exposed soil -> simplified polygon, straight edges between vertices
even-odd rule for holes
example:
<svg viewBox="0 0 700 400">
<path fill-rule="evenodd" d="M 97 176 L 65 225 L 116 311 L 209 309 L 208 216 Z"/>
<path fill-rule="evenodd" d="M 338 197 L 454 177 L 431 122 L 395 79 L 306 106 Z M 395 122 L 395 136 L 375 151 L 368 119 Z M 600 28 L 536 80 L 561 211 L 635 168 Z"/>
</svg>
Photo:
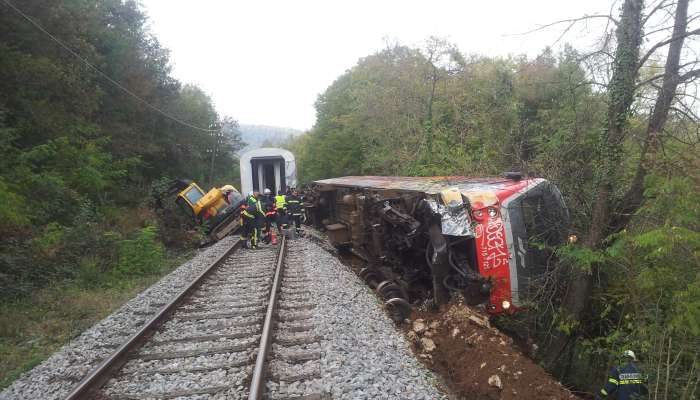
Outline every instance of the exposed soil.
<svg viewBox="0 0 700 400">
<path fill-rule="evenodd" d="M 564 387 L 521 351 L 522 344 L 514 343 L 513 339 L 490 325 L 488 316 L 476 309 L 460 303 L 443 306 L 438 312 L 420 311 L 415 308 L 407 322 L 401 325 L 415 353 L 429 369 L 433 370 L 441 379 L 451 399 L 480 400 L 546 400 L 581 399 Z M 353 256 L 340 256 L 341 260 L 357 273 L 367 264 Z M 333 247 L 328 245 L 322 233 L 311 230 L 307 236 L 316 241 L 333 254 L 338 255 Z"/>
<path fill-rule="evenodd" d="M 489 325 L 487 317 L 469 306 L 461 304 L 454 304 L 443 307 L 439 312 L 428 312 L 414 311 L 410 318 L 411 324 L 405 324 L 404 329 L 416 353 L 426 365 L 442 377 L 454 398 L 473 400 L 486 399 L 519 399 L 578 399 L 578 398 L 518 350 L 512 339 Z"/>
</svg>

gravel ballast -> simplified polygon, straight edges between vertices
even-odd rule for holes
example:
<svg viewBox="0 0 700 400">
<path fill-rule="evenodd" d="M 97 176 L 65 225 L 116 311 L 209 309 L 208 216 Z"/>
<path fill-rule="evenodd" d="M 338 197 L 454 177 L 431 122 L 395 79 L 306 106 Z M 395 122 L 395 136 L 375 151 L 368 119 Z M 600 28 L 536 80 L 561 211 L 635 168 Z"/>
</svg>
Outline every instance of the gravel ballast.
<svg viewBox="0 0 700 400">
<path fill-rule="evenodd" d="M 164 304 L 181 290 L 205 268 L 225 251 L 238 241 L 237 237 L 227 237 L 201 252 L 121 307 L 114 313 L 99 322 L 68 343 L 48 359 L 30 371 L 24 374 L 11 385 L 0 393 L 0 399 L 40 399 L 45 400 L 62 399 L 68 394 L 72 387 L 155 314 Z"/>
<path fill-rule="evenodd" d="M 303 254 L 304 269 L 310 280 L 307 290 L 317 302 L 312 318 L 321 346 L 321 369 L 323 390 L 335 399 L 447 399 L 435 388 L 436 379 L 413 355 L 404 337 L 384 311 L 382 305 L 372 291 L 346 266 L 316 243 L 306 239 L 290 240 L 289 254 Z"/>
</svg>

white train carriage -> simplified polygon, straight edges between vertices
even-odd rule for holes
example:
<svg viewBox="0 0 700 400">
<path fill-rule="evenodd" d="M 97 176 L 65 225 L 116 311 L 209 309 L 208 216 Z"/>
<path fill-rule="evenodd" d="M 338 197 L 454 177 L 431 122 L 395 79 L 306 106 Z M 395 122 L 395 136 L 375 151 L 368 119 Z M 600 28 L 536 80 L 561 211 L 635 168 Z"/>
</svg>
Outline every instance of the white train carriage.
<svg viewBox="0 0 700 400">
<path fill-rule="evenodd" d="M 289 187 L 296 187 L 297 182 L 296 173 L 296 167 L 294 155 L 290 151 L 279 148 L 258 148 L 246 152 L 240 156 L 241 188 L 241 192 L 245 195 L 252 191 L 258 191 L 263 192 L 264 188 L 268 188 L 276 194 L 280 191 L 284 191 Z"/>
</svg>

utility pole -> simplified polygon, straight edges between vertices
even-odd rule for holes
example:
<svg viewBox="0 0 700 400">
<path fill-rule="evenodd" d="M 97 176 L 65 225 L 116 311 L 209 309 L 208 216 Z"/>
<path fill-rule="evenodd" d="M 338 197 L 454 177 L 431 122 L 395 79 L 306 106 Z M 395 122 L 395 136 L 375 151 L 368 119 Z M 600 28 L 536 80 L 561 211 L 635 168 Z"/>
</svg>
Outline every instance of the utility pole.
<svg viewBox="0 0 700 400">
<path fill-rule="evenodd" d="M 214 138 L 213 142 L 213 146 L 211 150 L 211 156 L 210 169 L 209 180 L 211 185 L 215 184 L 214 183 L 214 171 L 215 159 L 217 154 L 219 150 L 221 138 L 223 135 L 222 129 L 212 133 L 212 135 Z"/>
</svg>

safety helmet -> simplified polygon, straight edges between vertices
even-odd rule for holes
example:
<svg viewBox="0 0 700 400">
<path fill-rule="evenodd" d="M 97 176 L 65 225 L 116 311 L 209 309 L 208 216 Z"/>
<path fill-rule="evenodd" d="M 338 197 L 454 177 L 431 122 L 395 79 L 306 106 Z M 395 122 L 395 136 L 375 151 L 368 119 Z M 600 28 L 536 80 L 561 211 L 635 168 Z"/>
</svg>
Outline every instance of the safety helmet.
<svg viewBox="0 0 700 400">
<path fill-rule="evenodd" d="M 221 191 L 226 193 L 229 192 L 233 191 L 236 189 L 231 185 L 225 185 L 220 188 Z"/>
<path fill-rule="evenodd" d="M 253 191 L 249 191 L 248 193 L 248 197 L 254 196 L 254 192 Z"/>
<path fill-rule="evenodd" d="M 270 189 L 269 188 L 265 188 L 263 193 L 266 195 L 270 195 L 272 193 Z"/>
<path fill-rule="evenodd" d="M 630 350 L 625 350 L 623 354 L 624 357 L 626 357 L 630 358 L 635 361 L 636 361 L 636 356 L 634 352 Z"/>
</svg>

